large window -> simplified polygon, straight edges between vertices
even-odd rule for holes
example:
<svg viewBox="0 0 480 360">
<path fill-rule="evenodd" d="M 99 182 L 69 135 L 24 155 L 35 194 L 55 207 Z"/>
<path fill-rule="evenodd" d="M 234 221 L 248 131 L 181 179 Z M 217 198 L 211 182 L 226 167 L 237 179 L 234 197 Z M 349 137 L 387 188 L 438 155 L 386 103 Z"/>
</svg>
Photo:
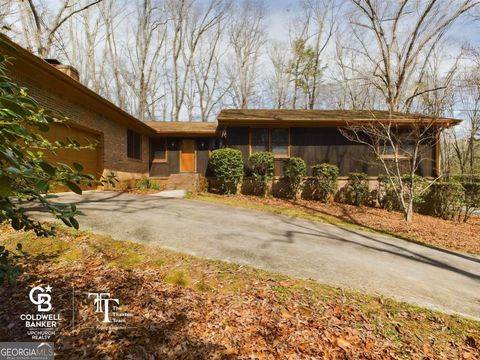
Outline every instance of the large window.
<svg viewBox="0 0 480 360">
<path fill-rule="evenodd" d="M 270 151 L 277 157 L 289 157 L 289 128 L 251 128 L 251 153 L 259 152 L 264 151 Z"/>
<path fill-rule="evenodd" d="M 252 153 L 266 151 L 270 150 L 269 149 L 269 129 L 263 128 L 252 128 L 251 131 L 251 141 Z"/>
<path fill-rule="evenodd" d="M 127 129 L 127 154 L 128 158 L 141 159 L 141 135 L 129 129 Z"/>
<path fill-rule="evenodd" d="M 289 129 L 283 128 L 279 128 L 277 129 L 271 129 L 271 149 L 272 153 L 276 156 L 288 156 L 289 152 Z"/>
</svg>

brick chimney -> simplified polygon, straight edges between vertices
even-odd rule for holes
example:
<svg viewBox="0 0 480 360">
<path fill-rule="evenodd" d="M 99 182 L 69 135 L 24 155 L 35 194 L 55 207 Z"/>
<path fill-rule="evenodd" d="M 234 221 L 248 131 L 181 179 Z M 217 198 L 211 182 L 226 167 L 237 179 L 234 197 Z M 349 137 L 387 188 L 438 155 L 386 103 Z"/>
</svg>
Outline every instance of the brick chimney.
<svg viewBox="0 0 480 360">
<path fill-rule="evenodd" d="M 79 74 L 78 70 L 74 67 L 70 65 L 67 65 L 63 64 L 56 59 L 44 59 L 45 61 L 60 71 L 77 81 L 79 81 Z"/>
</svg>

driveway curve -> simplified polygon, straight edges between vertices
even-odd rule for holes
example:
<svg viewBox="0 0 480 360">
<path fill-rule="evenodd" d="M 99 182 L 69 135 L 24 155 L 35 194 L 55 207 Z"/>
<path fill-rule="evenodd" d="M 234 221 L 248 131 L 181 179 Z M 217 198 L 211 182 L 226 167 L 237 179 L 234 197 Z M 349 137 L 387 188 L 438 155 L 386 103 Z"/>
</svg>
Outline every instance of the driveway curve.
<svg viewBox="0 0 480 360">
<path fill-rule="evenodd" d="M 78 219 L 82 228 L 109 235 L 120 240 L 130 240 L 171 249 L 198 256 L 244 264 L 297 277 L 310 278 L 330 285 L 349 288 L 394 298 L 434 309 L 480 319 L 480 257 L 439 249 L 431 248 L 392 237 L 279 215 L 184 199 L 167 199 L 154 196 L 143 196 L 114 192 L 89 191 L 80 196 L 70 193 L 60 194 L 56 201 L 76 204 L 81 213 Z M 49 218 L 44 214 L 36 214 L 40 217 Z"/>
</svg>

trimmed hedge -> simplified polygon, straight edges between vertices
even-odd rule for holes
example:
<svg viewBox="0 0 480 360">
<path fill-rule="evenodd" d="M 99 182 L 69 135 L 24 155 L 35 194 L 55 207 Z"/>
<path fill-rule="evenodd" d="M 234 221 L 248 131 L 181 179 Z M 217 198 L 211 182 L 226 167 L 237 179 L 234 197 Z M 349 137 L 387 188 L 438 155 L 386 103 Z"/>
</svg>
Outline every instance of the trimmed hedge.
<svg viewBox="0 0 480 360">
<path fill-rule="evenodd" d="M 296 200 L 297 194 L 301 187 L 303 178 L 306 174 L 306 166 L 305 161 L 301 158 L 297 157 L 293 157 L 288 159 L 284 162 L 283 169 L 283 179 L 285 180 L 287 187 L 287 197 L 292 198 Z"/>
<path fill-rule="evenodd" d="M 327 202 L 334 196 L 338 189 L 338 185 L 339 167 L 333 164 L 323 163 L 311 167 L 312 173 L 312 178 L 307 179 L 306 186 L 306 191 L 308 187 L 308 197 L 314 200 L 318 200 L 325 203 Z"/>
<path fill-rule="evenodd" d="M 255 180 L 262 181 L 266 182 L 272 179 L 274 174 L 274 155 L 270 152 L 258 152 L 253 154 L 249 157 L 249 161 L 252 173 L 252 175 Z"/>
<path fill-rule="evenodd" d="M 466 182 L 462 184 L 464 188 L 464 199 L 465 213 L 463 219 L 464 222 L 467 222 L 470 217 L 473 213 L 475 211 L 480 209 L 480 182 Z"/>
<path fill-rule="evenodd" d="M 465 190 L 461 183 L 454 181 L 448 182 L 438 182 L 431 185 L 430 190 L 426 198 L 426 202 L 428 205 L 425 210 L 431 215 L 447 220 L 459 219 L 464 204 Z"/>
<path fill-rule="evenodd" d="M 214 176 L 219 182 L 220 189 L 222 193 L 231 194 L 236 194 L 238 182 L 242 181 L 244 169 L 242 154 L 240 150 L 229 148 L 221 148 L 213 151 L 209 159 L 209 166 Z"/>
<path fill-rule="evenodd" d="M 266 193 L 268 188 L 267 183 L 272 180 L 274 173 L 274 155 L 270 152 L 259 152 L 252 154 L 249 158 L 250 169 L 252 174 L 251 184 L 253 194 L 260 196 L 264 196 Z"/>
<path fill-rule="evenodd" d="M 367 204 L 369 197 L 368 175 L 365 173 L 350 173 L 348 179 L 346 193 L 346 199 L 348 203 L 358 206 Z"/>
</svg>

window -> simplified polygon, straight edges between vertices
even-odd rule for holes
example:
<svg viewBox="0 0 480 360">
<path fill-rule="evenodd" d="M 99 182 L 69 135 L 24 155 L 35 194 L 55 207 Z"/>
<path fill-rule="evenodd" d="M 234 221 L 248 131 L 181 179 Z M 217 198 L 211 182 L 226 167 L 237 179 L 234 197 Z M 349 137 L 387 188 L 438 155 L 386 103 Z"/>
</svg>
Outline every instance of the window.
<svg viewBox="0 0 480 360">
<path fill-rule="evenodd" d="M 399 143 L 395 144 L 395 149 L 391 143 L 384 143 L 379 146 L 379 153 L 380 157 L 385 158 L 390 158 L 395 159 L 393 158 L 409 159 L 413 157 L 415 149 L 415 145 L 407 143 Z"/>
<path fill-rule="evenodd" d="M 160 138 L 162 139 L 152 139 L 151 142 L 152 162 L 166 162 L 167 160 L 166 139 L 164 138 Z"/>
<path fill-rule="evenodd" d="M 251 143 L 252 153 L 265 151 L 269 151 L 269 129 L 263 128 L 252 128 L 251 131 Z"/>
<path fill-rule="evenodd" d="M 251 153 L 259 152 L 264 151 L 271 151 L 275 157 L 289 157 L 289 128 L 275 128 L 271 129 L 265 128 L 251 128 Z"/>
<path fill-rule="evenodd" d="M 127 129 L 127 154 L 128 158 L 141 159 L 141 135 L 129 129 Z"/>
<path fill-rule="evenodd" d="M 288 156 L 289 152 L 289 129 L 283 128 L 277 129 L 271 129 L 271 150 L 274 155 L 279 156 Z"/>
</svg>

